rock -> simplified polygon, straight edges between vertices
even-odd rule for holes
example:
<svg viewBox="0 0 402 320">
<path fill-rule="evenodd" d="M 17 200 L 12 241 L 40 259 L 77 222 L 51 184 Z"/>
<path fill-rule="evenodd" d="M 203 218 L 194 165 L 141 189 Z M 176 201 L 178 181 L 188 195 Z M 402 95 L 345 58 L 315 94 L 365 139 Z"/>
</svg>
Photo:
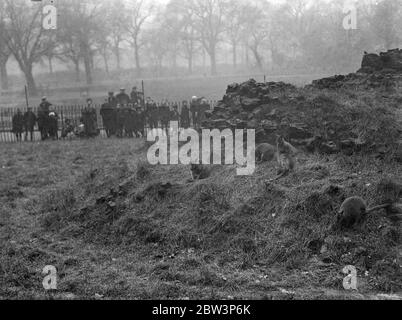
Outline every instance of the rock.
<svg viewBox="0 0 402 320">
<path fill-rule="evenodd" d="M 380 56 L 376 54 L 365 54 L 362 61 L 361 66 L 361 68 L 364 68 L 374 70 L 380 70 L 383 68 L 383 64 L 382 60 Z"/>
<path fill-rule="evenodd" d="M 257 98 L 243 98 L 241 102 L 242 104 L 243 109 L 248 112 L 251 112 L 262 104 L 261 100 Z"/>
</svg>

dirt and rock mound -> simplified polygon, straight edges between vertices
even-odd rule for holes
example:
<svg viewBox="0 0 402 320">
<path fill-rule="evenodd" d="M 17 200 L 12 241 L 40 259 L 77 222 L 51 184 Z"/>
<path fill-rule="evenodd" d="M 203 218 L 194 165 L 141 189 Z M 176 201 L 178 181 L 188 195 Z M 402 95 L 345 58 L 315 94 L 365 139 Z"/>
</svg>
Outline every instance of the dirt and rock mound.
<svg viewBox="0 0 402 320">
<path fill-rule="evenodd" d="M 355 152 L 374 152 L 383 156 L 392 152 L 397 155 L 401 137 L 402 127 L 398 119 L 398 110 L 402 97 L 395 92 L 402 77 L 399 66 L 400 50 L 392 51 L 382 54 L 380 61 L 385 61 L 370 73 L 365 73 L 361 71 L 347 75 L 340 75 L 315 81 L 302 89 L 282 82 L 259 83 L 252 79 L 241 84 L 235 84 L 229 85 L 223 98 L 211 112 L 207 113 L 207 119 L 203 124 L 203 128 L 218 129 L 255 129 L 257 143 L 265 142 L 274 143 L 277 134 L 284 136 L 293 143 L 304 147 L 308 151 L 318 151 L 324 153 L 336 153 L 341 151 L 347 154 L 351 154 Z M 363 60 L 363 70 L 368 70 L 367 56 Z"/>
<path fill-rule="evenodd" d="M 391 93 L 395 93 L 398 89 L 402 81 L 402 50 L 394 49 L 379 54 L 369 53 L 371 54 L 366 53 L 362 59 L 361 68 L 355 73 L 351 73 L 347 75 L 338 75 L 313 81 L 312 87 L 319 89 L 349 89 L 354 90 L 358 89 L 365 90 L 382 90 Z"/>
</svg>

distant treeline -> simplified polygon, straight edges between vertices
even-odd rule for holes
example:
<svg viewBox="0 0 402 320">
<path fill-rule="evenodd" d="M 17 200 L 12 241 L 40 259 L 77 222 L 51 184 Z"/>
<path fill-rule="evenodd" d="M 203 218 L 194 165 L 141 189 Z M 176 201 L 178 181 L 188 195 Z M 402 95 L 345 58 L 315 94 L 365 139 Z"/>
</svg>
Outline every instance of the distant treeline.
<svg viewBox="0 0 402 320">
<path fill-rule="evenodd" d="M 69 67 L 71 80 L 77 82 L 83 79 L 89 85 L 100 79 L 110 79 L 118 81 L 128 75 L 125 69 L 134 70 L 130 75 L 134 77 L 178 76 L 205 73 L 210 74 L 253 71 L 275 74 L 310 72 L 314 73 L 350 70 L 355 70 L 360 61 L 363 51 L 373 52 L 396 47 L 401 43 L 402 17 L 401 0 L 384 0 L 380 1 L 364 0 L 356 2 L 354 10 L 347 1 L 303 0 L 285 0 L 280 2 L 263 0 L 171 0 L 164 4 L 149 0 L 65 0 L 56 2 L 58 17 L 57 29 L 43 31 L 42 26 L 42 8 L 46 1 L 34 2 L 23 0 L 2 0 L 0 4 L 0 76 L 2 89 L 6 90 L 9 86 L 7 71 L 7 63 L 12 56 L 24 75 L 30 94 L 37 94 L 38 90 L 33 71 L 38 65 L 47 66 L 50 75 L 54 72 L 54 66 L 62 64 Z M 349 16 L 355 20 L 356 28 L 345 30 L 343 21 Z"/>
</svg>

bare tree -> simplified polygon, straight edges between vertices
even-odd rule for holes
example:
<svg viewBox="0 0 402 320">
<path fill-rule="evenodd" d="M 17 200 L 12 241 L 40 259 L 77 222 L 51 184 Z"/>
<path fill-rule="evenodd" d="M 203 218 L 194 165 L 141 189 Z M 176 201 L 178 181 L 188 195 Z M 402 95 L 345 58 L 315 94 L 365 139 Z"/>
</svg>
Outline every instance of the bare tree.
<svg viewBox="0 0 402 320">
<path fill-rule="evenodd" d="M 129 16 L 123 13 L 127 10 L 125 2 L 122 0 L 115 0 L 113 1 L 105 1 L 102 11 L 105 12 L 105 24 L 104 22 L 105 29 L 102 35 L 106 40 L 109 44 L 109 46 L 113 53 L 116 59 L 117 70 L 121 70 L 121 46 L 125 39 L 129 20 Z M 104 46 L 102 47 L 104 53 L 107 51 L 106 44 L 107 43 L 103 42 Z M 105 66 L 107 63 L 105 59 Z"/>
<path fill-rule="evenodd" d="M 60 32 L 59 37 L 60 41 L 63 42 L 62 46 L 64 55 L 74 62 L 76 68 L 76 72 L 79 72 L 79 62 L 81 58 L 83 60 L 87 84 L 92 84 L 93 55 L 95 50 L 94 46 L 98 38 L 97 36 L 100 31 L 101 18 L 99 9 L 100 5 L 99 1 L 93 0 L 87 0 L 83 1 L 77 0 L 64 0 L 59 8 L 60 16 L 62 17 L 59 28 Z"/>
<path fill-rule="evenodd" d="M 244 21 L 244 25 L 242 29 L 242 37 L 246 39 L 249 48 L 254 56 L 258 69 L 263 70 L 264 66 L 264 59 L 262 54 L 260 50 L 263 45 L 267 42 L 269 34 L 268 29 L 268 21 L 266 11 L 262 10 L 262 8 L 255 3 L 250 3 L 243 7 L 242 12 L 242 18 Z"/>
<path fill-rule="evenodd" d="M 200 37 L 200 40 L 205 50 L 208 54 L 210 58 L 211 70 L 211 74 L 214 75 L 217 73 L 216 61 L 217 55 L 217 46 L 222 41 L 221 37 L 225 29 L 224 20 L 224 16 L 228 6 L 226 0 L 188 0 L 187 4 L 194 15 L 194 24 Z"/>
<path fill-rule="evenodd" d="M 80 63 L 81 55 L 78 40 L 73 34 L 69 33 L 63 33 L 59 34 L 60 48 L 60 54 L 56 57 L 60 60 L 65 63 L 70 61 L 74 64 L 74 68 L 76 79 L 76 81 L 80 81 Z"/>
<path fill-rule="evenodd" d="M 7 39 L 5 31 L 5 24 L 3 20 L 4 16 L 4 4 L 0 4 L 0 85 L 1 89 L 6 90 L 9 88 L 7 68 L 7 62 L 11 54 L 7 43 Z"/>
<path fill-rule="evenodd" d="M 199 48 L 199 44 L 197 42 L 199 39 L 194 23 L 194 14 L 190 6 L 183 4 L 183 0 L 171 0 L 167 5 L 165 14 L 168 26 L 170 24 L 171 33 L 176 36 L 175 40 L 178 40 L 178 49 L 179 53 L 187 62 L 188 73 L 192 74 L 194 60 L 196 52 Z"/>
<path fill-rule="evenodd" d="M 226 33 L 230 44 L 232 48 L 232 58 L 233 68 L 236 69 L 237 65 L 237 54 L 239 42 L 241 41 L 241 35 L 242 25 L 244 24 L 243 13 L 244 3 L 239 0 L 230 0 L 228 4 L 228 9 L 225 15 L 225 19 Z"/>
<path fill-rule="evenodd" d="M 145 23 L 151 16 L 153 10 L 153 6 L 147 5 L 144 0 L 132 0 L 127 8 L 126 13 L 128 16 L 128 22 L 126 26 L 125 26 L 127 34 L 127 41 L 134 50 L 135 65 L 137 70 L 138 75 L 141 75 L 142 69 L 141 71 L 140 52 L 141 48 L 144 44 L 142 36 L 143 28 Z"/>
<path fill-rule="evenodd" d="M 50 34 L 47 41 L 48 43 L 44 46 L 48 49 L 44 52 L 43 57 L 46 61 L 47 60 L 48 69 L 50 74 L 53 74 L 53 61 L 58 55 L 58 51 L 56 50 L 57 46 L 57 42 L 56 39 L 55 34 Z"/>
<path fill-rule="evenodd" d="M 29 93 L 33 95 L 37 95 L 37 89 L 33 75 L 33 65 L 38 62 L 48 50 L 49 43 L 48 38 L 43 29 L 41 19 L 41 6 L 31 5 L 21 0 L 5 0 L 5 10 L 6 26 L 5 31 L 8 47 L 15 58 L 21 70 L 24 74 L 27 82 Z"/>
</svg>

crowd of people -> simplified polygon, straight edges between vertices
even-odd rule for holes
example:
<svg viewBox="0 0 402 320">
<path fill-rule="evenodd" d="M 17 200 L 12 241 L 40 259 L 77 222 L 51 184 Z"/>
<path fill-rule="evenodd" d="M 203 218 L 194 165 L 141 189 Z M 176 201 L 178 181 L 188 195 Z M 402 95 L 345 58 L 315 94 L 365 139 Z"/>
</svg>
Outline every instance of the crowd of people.
<svg viewBox="0 0 402 320">
<path fill-rule="evenodd" d="M 190 103 L 183 101 L 180 111 L 177 104 L 171 104 L 165 99 L 159 106 L 148 96 L 145 100 L 143 94 L 134 87 L 129 96 L 123 87 L 119 93 L 109 92 L 99 111 L 107 137 L 144 137 L 146 128 L 154 129 L 161 128 L 168 134 L 169 121 L 177 121 L 180 127 L 185 129 L 190 127 L 199 128 L 205 118 L 205 112 L 211 109 L 206 99 L 193 96 Z M 36 124 L 42 140 L 51 139 L 55 140 L 59 139 L 59 116 L 55 107 L 43 96 L 36 115 L 29 107 L 24 114 L 19 108 L 12 119 L 12 131 L 16 136 L 18 141 L 21 141 L 25 131 L 25 140 L 34 140 L 34 132 Z M 81 137 L 97 137 L 100 133 L 97 111 L 91 98 L 88 98 L 82 111 L 78 126 L 69 118 L 63 120 L 61 131 L 61 138 L 66 138 L 74 136 Z"/>
</svg>

